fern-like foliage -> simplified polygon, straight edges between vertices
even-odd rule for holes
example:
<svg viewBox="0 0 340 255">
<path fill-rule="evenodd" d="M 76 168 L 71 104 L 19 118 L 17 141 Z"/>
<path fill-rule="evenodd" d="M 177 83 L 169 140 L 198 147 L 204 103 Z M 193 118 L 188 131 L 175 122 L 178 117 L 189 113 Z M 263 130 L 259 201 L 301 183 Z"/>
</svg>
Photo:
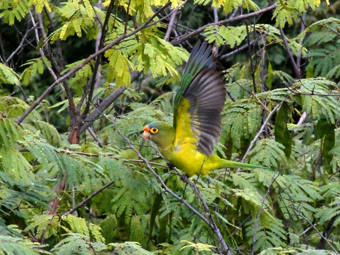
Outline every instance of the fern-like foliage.
<svg viewBox="0 0 340 255">
<path fill-rule="evenodd" d="M 339 61 L 340 57 L 339 45 L 340 43 L 337 30 L 340 28 L 340 20 L 335 18 L 331 18 L 319 21 L 314 23 L 306 30 L 300 35 L 303 37 L 309 32 L 313 32 L 309 36 L 305 43 L 306 46 L 310 48 L 308 55 L 307 55 L 310 59 L 307 69 L 311 70 L 315 76 L 321 76 L 331 78 L 339 76 L 339 71 L 337 67 L 340 63 Z"/>
<path fill-rule="evenodd" d="M 228 13 L 232 12 L 232 11 L 240 6 L 244 9 L 251 10 L 255 10 L 253 11 L 259 10 L 259 8 L 256 3 L 250 0 L 242 1 L 232 1 L 210 0 L 195 0 L 195 3 L 206 5 L 211 2 L 212 2 L 212 6 L 219 8 L 222 7 L 225 12 Z"/>
<path fill-rule="evenodd" d="M 277 219 L 268 217 L 266 220 L 266 224 L 259 224 L 256 230 L 254 227 L 254 221 L 247 222 L 246 226 L 247 237 L 249 238 L 249 242 L 251 245 L 255 241 L 254 249 L 262 251 L 268 249 L 268 248 L 284 246 L 287 238 L 283 223 Z M 254 231 L 256 232 L 254 241 Z"/>
<path fill-rule="evenodd" d="M 119 254 L 126 255 L 130 254 L 141 255 L 152 255 L 154 254 L 140 247 L 138 243 L 134 242 L 118 243 L 111 243 L 107 245 L 101 242 L 91 242 L 87 236 L 79 234 L 73 234 L 70 234 L 55 246 L 52 251 L 56 254 L 62 254 L 66 255 L 77 254 L 82 255 L 82 254 L 86 255 L 90 255 L 94 252 L 97 254 L 111 254 L 113 251 Z"/>
<path fill-rule="evenodd" d="M 50 36 L 51 41 L 54 42 L 58 39 L 65 40 L 70 36 L 75 35 L 81 37 L 83 32 L 87 35 L 89 39 L 95 39 L 95 37 L 98 27 L 97 27 L 93 18 L 97 15 L 103 16 L 100 10 L 96 8 L 91 4 L 89 0 L 81 1 L 69 1 L 65 2 L 63 7 L 58 8 L 59 14 L 63 22 L 63 26 L 54 31 Z"/>
<path fill-rule="evenodd" d="M 21 21 L 27 15 L 29 11 L 28 0 L 25 0 L 21 1 L 17 1 L 19 2 L 11 1 L 1 1 L 0 5 L 0 9 L 1 11 L 0 16 L 4 21 L 4 22 L 10 24 L 8 25 L 13 25 L 15 21 L 16 20 Z"/>
<path fill-rule="evenodd" d="M 228 44 L 232 48 L 233 48 L 240 45 L 242 41 L 246 38 L 247 34 L 247 32 L 244 26 L 233 27 L 231 26 L 226 27 L 224 26 L 218 27 L 210 26 L 204 30 L 206 37 L 207 35 L 206 41 L 210 42 L 208 43 L 216 42 L 218 46 Z"/>
<path fill-rule="evenodd" d="M 221 247 L 215 229 L 196 215 L 196 211 L 209 221 L 213 220 L 232 254 L 331 254 L 340 249 L 339 226 L 340 201 L 339 168 L 340 163 L 339 98 L 339 84 L 316 76 L 335 80 L 340 77 L 338 1 L 332 2 L 329 7 L 317 0 L 280 0 L 272 6 L 274 24 L 267 24 L 272 18 L 271 12 L 261 12 L 261 18 L 251 19 L 248 26 L 237 17 L 261 9 L 253 0 L 175 0 L 168 4 L 168 0 L 131 1 L 127 0 L 113 1 L 76 0 L 55 1 L 41 0 L 2 0 L 0 4 L 1 31 L 0 84 L 0 254 L 107 254 L 138 255 L 165 254 L 170 255 L 219 254 Z M 195 176 L 189 179 L 195 186 L 185 184 L 178 175 L 179 169 L 170 169 L 150 144 L 140 138 L 144 125 L 154 120 L 172 123 L 173 97 L 177 88 L 182 66 L 195 40 L 191 31 L 204 28 L 205 41 L 220 47 L 217 53 L 225 56 L 219 62 L 219 67 L 229 67 L 224 73 L 229 96 L 223 110 L 221 139 L 214 150 L 221 157 L 266 166 L 266 169 L 215 169 L 207 176 Z M 114 123 L 103 117 L 91 124 L 91 128 L 80 135 L 78 144 L 69 144 L 69 130 L 77 122 L 81 126 L 88 115 L 82 113 L 87 102 L 91 111 L 103 110 Z M 60 84 L 18 125 L 18 119 L 53 81 L 46 69 L 53 70 L 59 78 L 75 69 L 80 68 Z M 296 81 L 287 56 L 287 50 L 278 26 L 284 29 L 288 46 L 301 70 L 301 76 Z M 161 183 L 132 149 L 131 145 L 137 149 L 172 192 L 192 206 L 195 211 L 163 189 Z M 126 90 L 104 111 L 101 102 L 120 86 Z M 236 17 L 228 26 L 210 26 L 217 14 L 219 20 Z M 168 39 L 165 34 L 169 16 L 176 19 Z M 99 56 L 94 51 L 96 42 L 108 49 Z M 88 96 L 90 81 L 95 81 L 94 95 Z M 130 74 L 136 70 L 141 75 L 132 82 Z M 101 60 L 95 77 L 95 60 Z M 328 242 L 321 250 L 317 250 L 326 238 Z M 73 112 L 71 101 L 80 106 Z M 305 29 L 299 34 L 302 21 Z M 129 143 L 120 134 L 130 138 Z"/>
<path fill-rule="evenodd" d="M 299 18 L 299 14 L 305 12 L 309 7 L 313 9 L 314 10 L 319 6 L 321 2 L 316 0 L 298 1 L 294 1 L 292 0 L 283 2 L 285 1 L 280 0 L 278 8 L 275 9 L 274 13 L 274 17 L 276 17 L 276 25 L 283 27 L 285 26 L 285 22 L 286 22 L 290 25 L 292 25 L 294 20 L 298 19 Z"/>
<path fill-rule="evenodd" d="M 93 252 L 97 253 L 105 251 L 107 247 L 104 243 L 98 242 L 91 242 L 89 237 L 88 237 L 84 235 L 73 233 L 74 234 L 70 234 L 55 246 L 52 251 L 55 254 L 61 255 L 62 254 L 66 255 L 70 254 L 81 254 L 88 255 L 93 254 Z M 108 254 L 106 253 L 101 253 L 104 254 Z"/>
<path fill-rule="evenodd" d="M 49 69 L 51 66 L 51 64 L 49 60 L 45 57 L 41 57 L 39 58 L 34 59 L 27 61 L 24 65 L 24 66 L 28 66 L 23 72 L 20 77 L 20 80 L 26 85 L 31 81 L 29 80 L 37 74 L 43 74 L 44 70 L 44 66 L 48 67 Z"/>
<path fill-rule="evenodd" d="M 281 165 L 282 166 L 287 166 L 287 162 L 284 151 L 284 146 L 281 144 L 273 140 L 269 139 L 263 139 L 258 142 L 257 143 L 253 150 L 250 152 L 249 157 L 251 158 L 250 162 L 254 164 L 258 164 L 267 166 L 274 169 L 279 169 Z"/>
<path fill-rule="evenodd" d="M 249 140 L 253 138 L 260 127 L 262 118 L 261 113 L 261 107 L 257 104 L 247 100 L 243 100 L 236 103 L 230 104 L 225 111 L 223 118 L 223 131 L 222 133 L 231 138 L 233 145 L 237 148 L 241 148 L 245 140 Z"/>
<path fill-rule="evenodd" d="M 336 84 L 326 79 L 319 78 L 317 79 L 304 79 L 294 83 L 292 87 L 297 90 L 297 92 L 301 94 L 301 101 L 303 109 L 315 119 L 326 118 L 329 123 L 334 123 L 340 117 L 338 109 L 340 105 L 339 101 L 335 98 L 338 89 L 336 86 Z"/>
<path fill-rule="evenodd" d="M 16 237 L 6 236 L 0 235 L 0 252 L 7 255 L 25 254 L 29 255 L 50 254 L 52 254 L 41 249 L 44 246 L 42 246 L 32 242 L 28 239 L 25 239 Z"/>
<path fill-rule="evenodd" d="M 135 64 L 137 70 L 146 72 L 150 70 L 153 76 L 164 75 L 164 77 L 168 73 L 173 76 L 179 76 L 176 70 L 174 67 L 181 64 L 185 60 L 187 59 L 187 54 L 179 48 L 173 46 L 169 43 L 162 39 L 158 37 L 154 36 L 155 35 L 153 31 L 144 31 L 144 36 L 149 39 L 145 41 L 137 48 Z"/>
</svg>

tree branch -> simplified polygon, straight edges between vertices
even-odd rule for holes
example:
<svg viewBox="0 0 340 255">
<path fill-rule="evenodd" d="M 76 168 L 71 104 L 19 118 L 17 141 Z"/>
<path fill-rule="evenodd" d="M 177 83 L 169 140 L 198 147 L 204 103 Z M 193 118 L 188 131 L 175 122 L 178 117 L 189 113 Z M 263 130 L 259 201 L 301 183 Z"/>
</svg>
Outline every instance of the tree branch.
<svg viewBox="0 0 340 255">
<path fill-rule="evenodd" d="M 299 42 L 299 43 L 301 46 L 301 48 L 298 53 L 296 62 L 297 66 L 297 69 L 298 67 L 301 73 L 301 66 L 302 52 L 302 48 L 303 42 L 302 38 Z M 302 33 L 305 29 L 306 27 L 305 22 L 306 16 L 306 12 L 304 12 L 301 17 L 301 28 L 300 33 Z"/>
<path fill-rule="evenodd" d="M 275 106 L 273 110 L 269 113 L 267 117 L 263 123 L 260 129 L 256 135 L 251 142 L 249 147 L 248 148 L 241 161 L 242 162 L 244 163 L 247 157 L 251 150 L 254 146 L 259 137 L 262 133 L 264 130 L 264 129 L 268 122 L 279 107 L 282 105 L 283 101 L 282 101 L 277 105 Z M 239 170 L 240 169 L 236 170 L 239 171 Z"/>
<path fill-rule="evenodd" d="M 104 111 L 107 107 L 112 104 L 113 100 L 114 101 L 125 91 L 126 87 L 120 87 L 120 88 L 116 90 L 112 93 L 106 98 L 104 99 L 98 107 L 99 111 Z M 98 113 L 98 111 L 93 111 L 84 121 L 79 131 L 79 134 L 83 133 L 100 115 L 100 113 Z"/>
<path fill-rule="evenodd" d="M 287 39 L 282 28 L 280 26 L 279 28 L 280 32 L 284 45 L 285 48 L 288 56 L 293 67 L 295 74 L 298 79 L 301 78 L 301 73 L 300 69 L 297 65 L 295 61 L 291 50 L 288 44 Z"/>
<path fill-rule="evenodd" d="M 258 226 L 261 214 L 264 208 L 265 202 L 265 201 L 267 197 L 271 191 L 271 188 L 277 178 L 280 176 L 281 172 L 280 171 L 277 175 L 272 178 L 271 182 L 268 187 L 267 190 L 266 194 L 263 197 L 261 202 L 261 206 L 254 223 L 253 234 L 252 240 L 252 244 L 251 255 L 254 255 L 255 253 L 255 248 L 257 241 L 257 236 Z"/>
<path fill-rule="evenodd" d="M 176 7 L 173 11 L 171 16 L 170 19 L 166 33 L 164 37 L 165 42 L 166 41 L 169 41 L 170 36 L 175 22 L 177 13 L 179 9 L 179 7 Z"/>
<path fill-rule="evenodd" d="M 179 43 L 204 31 L 207 27 L 214 26 L 218 26 L 233 22 L 238 21 L 252 17 L 257 16 L 266 12 L 270 11 L 274 9 L 279 5 L 275 4 L 270 6 L 269 6 L 261 10 L 254 12 L 248 14 L 240 15 L 236 17 L 231 18 L 219 21 L 219 22 L 210 23 L 195 30 L 191 32 L 177 38 L 171 41 L 172 44 L 175 45 L 179 44 Z"/>
<path fill-rule="evenodd" d="M 258 42 L 260 40 L 268 34 L 266 33 L 262 35 L 251 41 L 251 42 L 244 45 L 228 53 L 221 56 L 220 59 L 224 59 L 234 55 L 245 49 L 249 47 L 248 45 L 250 44 L 252 46 Z"/>
<path fill-rule="evenodd" d="M 8 65 L 10 60 L 20 52 L 24 47 L 23 48 L 24 43 L 27 39 L 28 35 L 31 30 L 35 29 L 35 26 L 34 26 L 31 28 L 29 28 L 30 23 L 28 22 L 29 23 L 24 36 L 23 37 L 19 45 L 11 54 L 5 61 L 5 64 Z"/>
<path fill-rule="evenodd" d="M 252 48 L 250 43 L 250 39 L 248 26 L 248 22 L 245 22 L 246 29 L 247 35 L 248 54 L 248 57 L 250 61 L 250 73 L 252 78 L 253 88 L 254 93 L 256 93 L 256 88 L 255 73 L 254 62 L 253 64 Z"/>
</svg>

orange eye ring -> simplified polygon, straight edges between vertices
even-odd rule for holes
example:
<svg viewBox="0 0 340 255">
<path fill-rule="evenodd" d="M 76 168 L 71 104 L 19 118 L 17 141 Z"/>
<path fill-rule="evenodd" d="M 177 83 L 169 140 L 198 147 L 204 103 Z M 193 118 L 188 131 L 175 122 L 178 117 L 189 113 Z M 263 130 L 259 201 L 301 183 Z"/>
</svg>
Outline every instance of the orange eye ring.
<svg viewBox="0 0 340 255">
<path fill-rule="evenodd" d="M 158 132 L 158 128 L 154 127 L 153 126 L 150 130 L 150 133 L 155 134 Z"/>
</svg>

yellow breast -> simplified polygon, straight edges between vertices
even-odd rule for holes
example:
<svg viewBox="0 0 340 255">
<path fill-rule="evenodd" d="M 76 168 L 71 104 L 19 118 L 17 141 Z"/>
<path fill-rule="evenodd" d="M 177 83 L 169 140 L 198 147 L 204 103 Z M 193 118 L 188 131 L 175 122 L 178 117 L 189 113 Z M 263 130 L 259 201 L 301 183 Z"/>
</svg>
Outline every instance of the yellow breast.
<svg viewBox="0 0 340 255">
<path fill-rule="evenodd" d="M 173 149 L 171 153 L 168 154 L 166 158 L 175 166 L 185 172 L 189 177 L 196 174 L 198 175 L 201 174 L 205 175 L 209 174 L 210 170 L 217 168 L 221 166 L 221 159 L 215 154 L 208 156 L 203 154 L 198 151 L 195 145 L 189 143 L 185 143 L 177 146 Z"/>
</svg>

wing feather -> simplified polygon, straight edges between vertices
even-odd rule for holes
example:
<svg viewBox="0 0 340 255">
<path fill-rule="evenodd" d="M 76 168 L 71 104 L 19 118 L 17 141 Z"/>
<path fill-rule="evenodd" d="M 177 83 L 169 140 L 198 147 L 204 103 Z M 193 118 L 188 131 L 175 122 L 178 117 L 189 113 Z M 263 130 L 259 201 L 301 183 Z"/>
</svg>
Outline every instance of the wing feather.
<svg viewBox="0 0 340 255">
<path fill-rule="evenodd" d="M 204 154 L 209 155 L 212 153 L 214 146 L 220 136 L 221 124 L 221 112 L 224 105 L 226 92 L 222 72 L 216 69 L 216 64 L 211 52 L 211 46 L 207 46 L 204 42 L 200 48 L 198 43 L 194 47 L 182 75 L 181 86 L 175 97 L 174 122 L 174 126 L 176 130 L 175 146 L 184 143 L 195 143 L 199 151 Z"/>
</svg>

